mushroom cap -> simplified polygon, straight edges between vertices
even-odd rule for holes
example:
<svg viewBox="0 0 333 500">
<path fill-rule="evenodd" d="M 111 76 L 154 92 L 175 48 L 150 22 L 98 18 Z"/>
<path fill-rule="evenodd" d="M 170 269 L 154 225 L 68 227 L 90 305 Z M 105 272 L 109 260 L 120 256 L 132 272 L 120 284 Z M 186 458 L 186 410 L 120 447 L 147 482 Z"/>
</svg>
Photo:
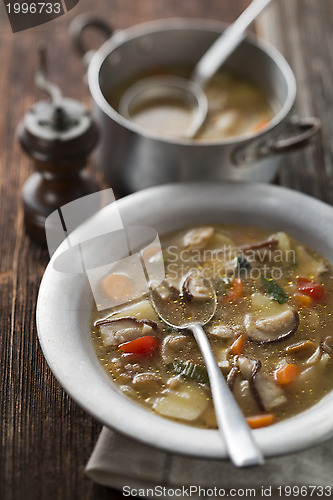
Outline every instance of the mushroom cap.
<svg viewBox="0 0 333 500">
<path fill-rule="evenodd" d="M 273 316 L 262 318 L 257 318 L 251 314 L 246 314 L 244 321 L 245 326 L 249 340 L 259 343 L 264 344 L 264 343 L 277 342 L 284 340 L 292 336 L 297 331 L 299 324 L 299 316 L 296 310 L 289 309 Z"/>
<path fill-rule="evenodd" d="M 333 355 L 333 336 L 330 336 L 326 337 L 322 344 L 322 349 L 327 353 L 331 355 Z"/>
<path fill-rule="evenodd" d="M 184 299 L 190 302 L 194 301 L 206 300 L 210 299 L 212 294 L 205 284 L 204 278 L 200 276 L 195 277 L 189 274 L 184 281 L 182 287 L 182 292 Z"/>
<path fill-rule="evenodd" d="M 99 327 L 101 334 L 106 345 L 117 345 L 123 342 L 133 340 L 141 336 L 155 334 L 159 332 L 158 325 L 153 321 L 146 319 L 139 319 L 135 317 L 127 316 L 126 317 L 116 318 L 110 318 L 96 322 L 95 326 Z"/>
</svg>

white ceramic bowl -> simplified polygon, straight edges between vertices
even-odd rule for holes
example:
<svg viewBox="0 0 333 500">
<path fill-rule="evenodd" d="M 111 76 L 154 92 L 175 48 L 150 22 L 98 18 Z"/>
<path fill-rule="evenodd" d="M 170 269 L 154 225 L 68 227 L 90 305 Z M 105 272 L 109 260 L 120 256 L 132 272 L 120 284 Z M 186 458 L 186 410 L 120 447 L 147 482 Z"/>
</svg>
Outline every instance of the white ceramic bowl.
<svg viewBox="0 0 333 500">
<path fill-rule="evenodd" d="M 170 421 L 152 413 L 121 394 L 102 368 L 93 350 L 90 332 L 90 317 L 92 306 L 92 295 L 85 276 L 60 273 L 53 268 L 53 261 L 61 251 L 61 246 L 48 265 L 40 287 L 37 310 L 37 322 L 39 338 L 44 354 L 51 369 L 63 387 L 78 404 L 103 424 L 147 444 L 173 452 L 193 456 L 212 458 L 227 458 L 226 446 L 217 430 L 200 429 Z M 232 185 L 199 184 L 180 184 L 156 187 L 133 194 L 117 202 L 125 226 L 130 225 L 152 226 L 161 234 L 189 225 L 208 222 L 258 225 L 273 230 L 284 230 L 320 252 L 332 262 L 333 252 L 333 208 L 317 200 L 290 190 L 269 185 L 251 184 Z M 255 439 L 266 457 L 293 452 L 315 445 L 333 436 L 333 390 L 323 400 L 305 412 L 272 426 L 254 431 Z M 87 224 L 101 224 L 108 219 L 109 211 L 107 206 L 92 218 Z"/>
</svg>

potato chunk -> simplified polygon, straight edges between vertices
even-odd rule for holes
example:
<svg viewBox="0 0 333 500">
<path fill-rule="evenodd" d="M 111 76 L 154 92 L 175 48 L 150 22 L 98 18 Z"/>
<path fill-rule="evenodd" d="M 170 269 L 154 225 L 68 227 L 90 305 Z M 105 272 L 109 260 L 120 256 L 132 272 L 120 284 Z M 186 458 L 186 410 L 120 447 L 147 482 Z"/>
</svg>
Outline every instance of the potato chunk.
<svg viewBox="0 0 333 500">
<path fill-rule="evenodd" d="M 153 408 L 156 412 L 164 416 L 189 421 L 196 420 L 205 410 L 208 404 L 208 399 L 205 390 L 200 387 L 195 383 L 186 383 L 178 390 L 167 393 L 164 397 L 160 398 L 154 403 Z"/>
</svg>

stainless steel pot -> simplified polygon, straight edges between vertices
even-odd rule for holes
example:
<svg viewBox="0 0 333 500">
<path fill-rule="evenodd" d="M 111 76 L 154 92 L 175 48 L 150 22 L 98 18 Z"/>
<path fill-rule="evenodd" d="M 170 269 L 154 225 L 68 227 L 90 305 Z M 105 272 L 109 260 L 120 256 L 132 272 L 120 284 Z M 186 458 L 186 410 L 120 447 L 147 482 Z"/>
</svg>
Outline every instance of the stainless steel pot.
<svg viewBox="0 0 333 500">
<path fill-rule="evenodd" d="M 263 132 L 210 143 L 200 143 L 190 140 L 162 138 L 142 129 L 119 114 L 106 100 L 105 95 L 111 93 L 116 86 L 138 74 L 159 67 L 177 65 L 193 66 L 226 27 L 219 22 L 202 19 L 168 19 L 146 23 L 113 33 L 104 21 L 88 16 L 80 16 L 72 22 L 71 30 L 75 43 L 88 65 L 88 82 L 94 105 L 94 113 L 101 130 L 101 139 L 97 152 L 97 164 L 102 169 L 107 180 L 117 192 L 124 194 L 158 184 L 181 181 L 208 181 L 241 180 L 269 182 L 274 179 L 282 154 L 305 145 L 320 128 L 320 121 L 314 117 L 299 119 L 291 114 L 296 94 L 296 84 L 293 72 L 283 57 L 277 50 L 263 42 L 248 38 L 242 43 L 225 64 L 225 68 L 252 80 L 266 92 L 277 111 L 270 127 Z M 102 30 L 109 38 L 95 54 L 86 49 L 83 42 L 83 32 L 92 27 Z"/>
</svg>

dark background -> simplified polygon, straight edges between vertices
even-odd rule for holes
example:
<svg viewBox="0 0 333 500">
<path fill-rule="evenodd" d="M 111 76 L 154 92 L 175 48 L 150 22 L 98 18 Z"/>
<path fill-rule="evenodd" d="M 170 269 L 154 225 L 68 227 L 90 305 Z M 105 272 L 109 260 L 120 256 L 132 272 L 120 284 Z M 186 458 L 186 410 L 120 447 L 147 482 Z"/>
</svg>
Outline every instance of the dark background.
<svg viewBox="0 0 333 500">
<path fill-rule="evenodd" d="M 35 322 L 35 307 L 39 283 L 48 260 L 47 252 L 34 244 L 25 234 L 20 196 L 23 183 L 34 170 L 30 159 L 24 156 L 17 143 L 15 133 L 18 122 L 33 103 L 46 97 L 34 86 L 34 73 L 37 63 L 37 42 L 41 39 L 45 40 L 49 54 L 50 77 L 63 88 L 65 95 L 84 101 L 89 106 L 89 93 L 83 80 L 84 70 L 71 45 L 67 29 L 71 19 L 80 12 L 89 11 L 108 19 L 115 28 L 122 28 L 154 18 L 181 16 L 203 17 L 232 21 L 249 2 L 240 0 L 82 0 L 70 13 L 37 28 L 13 34 L 3 4 L 0 4 L 0 215 L 0 312 L 0 355 L 1 413 L 0 500 L 69 499 L 121 499 L 123 494 L 95 485 L 85 477 L 83 470 L 100 430 L 100 424 L 88 416 L 64 393 L 47 366 L 38 343 Z M 323 128 L 316 145 L 285 159 L 277 182 L 333 203 L 333 155 L 332 151 L 333 123 L 333 2 L 329 0 L 278 0 L 262 18 L 256 29 L 276 44 L 287 58 L 294 70 L 299 84 L 297 110 L 301 116 L 314 114 L 322 120 Z"/>
</svg>

